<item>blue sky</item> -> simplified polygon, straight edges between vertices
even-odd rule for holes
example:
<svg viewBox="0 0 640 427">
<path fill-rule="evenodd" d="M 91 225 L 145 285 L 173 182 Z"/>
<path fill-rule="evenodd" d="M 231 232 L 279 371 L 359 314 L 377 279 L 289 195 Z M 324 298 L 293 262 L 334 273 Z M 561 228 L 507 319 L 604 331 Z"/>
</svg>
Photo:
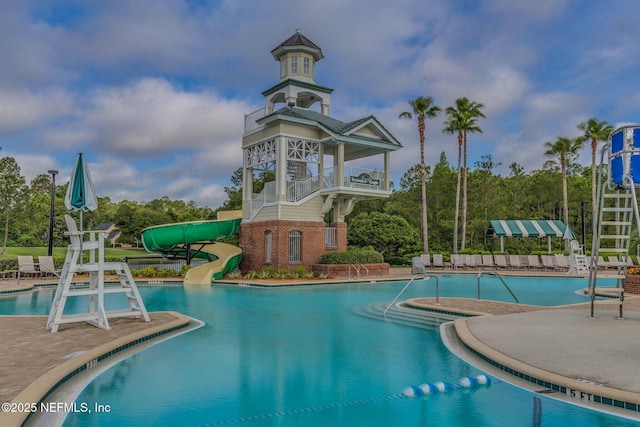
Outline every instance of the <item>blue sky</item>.
<svg viewBox="0 0 640 427">
<path fill-rule="evenodd" d="M 486 118 L 479 123 L 484 133 L 469 136 L 469 165 L 488 153 L 501 165 L 496 171 L 507 176 L 509 163 L 517 162 L 528 171 L 541 168 L 545 160 L 543 144 L 560 136 L 578 136 L 577 124 L 593 116 L 619 126 L 640 120 L 640 1 L 554 0 L 519 1 L 503 0 L 341 0 L 201 1 L 175 0 L 52 1 L 4 0 L 0 5 L 0 144 L 1 154 L 15 157 L 27 181 L 49 169 L 59 169 L 58 183 L 67 182 L 78 152 L 84 152 L 99 196 L 118 200 L 148 201 L 165 196 L 216 208 L 223 202 L 231 173 L 240 166 L 244 115 L 265 105 L 261 92 L 278 82 L 280 68 L 269 52 L 299 29 L 322 49 L 325 57 L 316 65 L 316 83 L 333 88 L 330 115 L 346 122 L 374 114 L 405 146 L 391 156 L 395 183 L 419 156 L 416 123 L 397 116 L 410 108 L 406 101 L 421 95 L 430 95 L 443 110 L 462 95 L 485 105 Z M 434 164 L 444 150 L 451 164 L 456 162 L 456 138 L 441 132 L 444 116 L 427 122 L 427 163 Z M 584 165 L 591 161 L 587 150 L 579 158 Z"/>
</svg>

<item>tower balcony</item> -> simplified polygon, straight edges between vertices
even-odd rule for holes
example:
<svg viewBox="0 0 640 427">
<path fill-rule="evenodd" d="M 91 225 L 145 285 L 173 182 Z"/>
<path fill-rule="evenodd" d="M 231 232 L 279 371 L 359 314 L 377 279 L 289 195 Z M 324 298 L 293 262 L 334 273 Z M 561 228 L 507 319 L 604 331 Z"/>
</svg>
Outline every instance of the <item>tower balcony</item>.
<svg viewBox="0 0 640 427">
<path fill-rule="evenodd" d="M 247 114 L 245 114 L 244 127 L 244 133 L 246 134 L 262 127 L 262 125 L 258 124 L 257 121 L 273 111 L 267 112 L 267 107 L 262 107 L 255 111 Z"/>
</svg>

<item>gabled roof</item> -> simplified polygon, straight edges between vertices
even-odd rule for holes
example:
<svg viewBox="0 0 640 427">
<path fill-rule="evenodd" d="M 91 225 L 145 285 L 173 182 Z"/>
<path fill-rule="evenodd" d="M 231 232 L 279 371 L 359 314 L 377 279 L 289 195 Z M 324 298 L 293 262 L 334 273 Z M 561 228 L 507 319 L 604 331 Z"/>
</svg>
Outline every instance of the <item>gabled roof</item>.
<svg viewBox="0 0 640 427">
<path fill-rule="evenodd" d="M 346 144 L 353 143 L 358 143 L 364 145 L 368 143 L 375 144 L 384 144 L 388 149 L 393 150 L 401 148 L 402 144 L 373 116 L 369 116 L 350 122 L 344 122 L 339 120 L 312 110 L 295 107 L 284 107 L 259 120 L 258 122 L 267 122 L 275 116 L 281 116 L 313 122 L 324 129 L 337 140 L 343 140 Z M 376 138 L 357 132 L 366 127 L 379 138 Z"/>
</svg>

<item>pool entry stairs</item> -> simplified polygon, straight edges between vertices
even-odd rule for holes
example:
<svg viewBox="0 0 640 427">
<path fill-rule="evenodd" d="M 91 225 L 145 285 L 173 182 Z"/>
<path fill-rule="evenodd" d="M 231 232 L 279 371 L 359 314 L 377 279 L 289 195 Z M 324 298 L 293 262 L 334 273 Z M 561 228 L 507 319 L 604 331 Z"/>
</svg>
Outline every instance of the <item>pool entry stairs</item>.
<svg viewBox="0 0 640 427">
<path fill-rule="evenodd" d="M 147 322 L 151 321 L 128 266 L 126 262 L 104 262 L 104 245 L 105 233 L 101 231 L 78 231 L 75 222 L 69 215 L 65 215 L 68 230 L 67 234 L 71 242 L 67 249 L 67 253 L 46 326 L 52 332 L 56 332 L 61 324 L 76 322 L 87 322 L 101 329 L 110 330 L 108 318 L 125 317 L 131 317 L 142 318 Z M 88 298 L 88 311 L 68 315 L 64 313 L 68 300 L 74 297 Z M 128 307 L 121 309 L 109 310 L 105 309 L 105 298 L 106 294 L 123 294 Z M 105 285 L 105 273 L 115 275 L 120 285 Z M 76 275 L 88 275 L 89 281 L 88 285 L 75 280 Z M 89 251 L 88 263 L 84 259 L 84 251 Z M 83 235 L 88 235 L 90 240 L 84 240 Z M 75 302 L 70 306 L 76 306 Z"/>
<path fill-rule="evenodd" d="M 627 268 L 630 264 L 629 254 L 631 237 L 635 224 L 637 230 L 640 220 L 636 190 L 640 184 L 640 126 L 625 126 L 615 130 L 612 134 L 610 140 L 602 149 L 598 187 L 597 203 L 594 215 L 594 232 L 589 273 L 589 292 L 591 303 L 591 317 L 594 317 L 594 305 L 599 304 L 619 304 L 619 318 L 623 317 L 622 309 L 624 297 L 623 284 Z M 616 278 L 616 287 L 597 287 L 597 281 L 602 278 Z M 608 155 L 608 163 L 604 161 L 604 154 Z M 596 297 L 604 297 L 597 301 Z"/>
</svg>

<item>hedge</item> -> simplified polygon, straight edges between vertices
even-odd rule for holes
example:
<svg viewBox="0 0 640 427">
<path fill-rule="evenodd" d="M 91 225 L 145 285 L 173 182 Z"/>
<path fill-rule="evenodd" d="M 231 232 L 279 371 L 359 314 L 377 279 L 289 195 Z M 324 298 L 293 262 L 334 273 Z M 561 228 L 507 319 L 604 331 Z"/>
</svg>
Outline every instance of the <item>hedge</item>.
<svg viewBox="0 0 640 427">
<path fill-rule="evenodd" d="M 321 264 L 362 264 L 383 263 L 384 261 L 382 254 L 372 249 L 357 249 L 350 249 L 345 252 L 329 252 L 322 255 L 319 262 Z"/>
</svg>

